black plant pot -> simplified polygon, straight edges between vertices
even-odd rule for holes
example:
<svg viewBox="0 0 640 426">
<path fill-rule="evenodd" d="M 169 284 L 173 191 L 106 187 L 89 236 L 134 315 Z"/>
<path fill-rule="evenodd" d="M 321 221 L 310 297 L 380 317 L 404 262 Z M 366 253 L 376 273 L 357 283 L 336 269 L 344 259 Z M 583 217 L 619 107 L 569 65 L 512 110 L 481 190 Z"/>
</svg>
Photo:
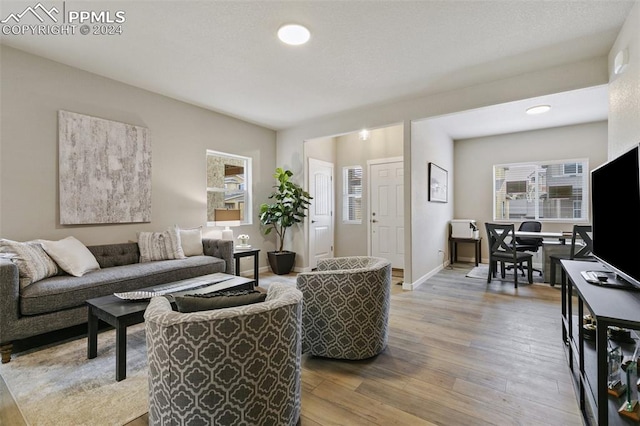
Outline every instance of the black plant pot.
<svg viewBox="0 0 640 426">
<path fill-rule="evenodd" d="M 293 268 L 295 261 L 295 257 L 296 253 L 289 251 L 282 251 L 280 252 L 272 251 L 267 253 L 270 266 L 273 272 L 278 275 L 285 275 L 289 273 Z"/>
</svg>

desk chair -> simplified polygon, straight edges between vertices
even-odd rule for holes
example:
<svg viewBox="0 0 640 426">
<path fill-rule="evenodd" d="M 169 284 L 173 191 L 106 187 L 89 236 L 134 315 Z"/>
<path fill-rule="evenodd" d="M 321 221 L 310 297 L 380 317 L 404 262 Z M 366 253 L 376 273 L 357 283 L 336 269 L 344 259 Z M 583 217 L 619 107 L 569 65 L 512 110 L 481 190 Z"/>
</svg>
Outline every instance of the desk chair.
<svg viewBox="0 0 640 426">
<path fill-rule="evenodd" d="M 522 267 L 523 263 L 527 262 L 528 276 L 528 282 L 533 283 L 532 272 L 532 254 L 518 250 L 518 244 L 514 235 L 515 229 L 513 224 L 499 224 L 485 223 L 489 247 L 489 271 L 486 283 L 490 283 L 492 278 L 496 273 L 498 262 L 501 262 L 501 277 L 505 278 L 505 263 L 511 263 L 515 268 Z M 518 275 L 517 270 L 514 270 L 514 284 L 516 289 L 518 286 Z M 509 238 L 512 242 L 506 242 Z"/>
<path fill-rule="evenodd" d="M 532 238 L 528 237 L 524 238 L 520 237 L 516 237 L 517 249 L 518 251 L 535 253 L 543 246 L 543 238 Z M 535 221 L 525 221 L 520 224 L 518 231 L 533 232 L 540 232 L 542 228 L 541 222 Z M 541 276 L 543 275 L 542 271 L 536 268 L 532 268 L 532 271 L 538 272 Z M 524 270 L 521 264 L 519 268 L 524 276 Z M 513 269 L 512 265 L 506 269 Z"/>
<path fill-rule="evenodd" d="M 597 261 L 591 253 L 593 245 L 590 233 L 592 229 L 591 225 L 574 225 L 572 232 L 571 246 L 569 255 L 563 254 L 552 255 L 549 257 L 550 261 L 550 285 L 555 287 L 556 281 L 556 265 L 560 265 L 560 260 L 564 259 L 586 261 Z M 561 279 L 563 283 L 566 279 L 565 272 L 561 268 Z M 575 244 L 578 239 L 583 240 L 581 245 Z"/>
</svg>

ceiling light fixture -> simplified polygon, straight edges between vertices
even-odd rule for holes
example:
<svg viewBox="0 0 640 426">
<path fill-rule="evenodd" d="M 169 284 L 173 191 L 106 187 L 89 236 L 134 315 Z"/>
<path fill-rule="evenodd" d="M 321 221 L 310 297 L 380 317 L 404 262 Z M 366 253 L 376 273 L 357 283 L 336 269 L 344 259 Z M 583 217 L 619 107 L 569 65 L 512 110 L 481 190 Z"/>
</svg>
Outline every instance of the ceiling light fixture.
<svg viewBox="0 0 640 426">
<path fill-rule="evenodd" d="M 530 115 L 533 115 L 540 114 L 548 112 L 551 108 L 551 106 L 549 105 L 539 105 L 528 108 L 527 107 L 526 113 Z"/>
<path fill-rule="evenodd" d="M 359 138 L 364 141 L 368 140 L 370 136 L 370 132 L 366 129 L 364 129 L 359 132 Z"/>
<path fill-rule="evenodd" d="M 280 40 L 284 43 L 291 45 L 300 45 L 304 44 L 309 41 L 310 37 L 310 31 L 305 27 L 301 25 L 295 24 L 288 24 L 280 27 L 277 33 Z"/>
</svg>

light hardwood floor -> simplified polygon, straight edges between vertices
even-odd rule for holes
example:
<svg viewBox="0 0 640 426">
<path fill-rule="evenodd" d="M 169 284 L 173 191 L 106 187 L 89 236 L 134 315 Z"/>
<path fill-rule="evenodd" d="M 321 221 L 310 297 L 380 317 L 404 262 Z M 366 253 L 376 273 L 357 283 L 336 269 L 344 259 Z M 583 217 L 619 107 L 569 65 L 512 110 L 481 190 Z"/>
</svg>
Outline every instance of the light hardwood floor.
<svg viewBox="0 0 640 426">
<path fill-rule="evenodd" d="M 522 285 L 515 291 L 513 284 L 496 282 L 487 285 L 484 280 L 464 277 L 471 267 L 460 263 L 452 269 L 445 269 L 414 291 L 403 291 L 400 285 L 393 285 L 389 345 L 384 352 L 373 359 L 362 361 L 340 361 L 303 356 L 301 424 L 305 426 L 327 425 L 583 425 L 561 342 L 559 289 L 543 285 Z M 15 417 L 16 405 L 2 397 L 0 401 L 0 420 L 16 419 L 15 425 L 25 424 Z M 293 276 L 280 277 L 265 275 L 264 284 L 277 280 L 294 280 Z M 149 424 L 146 414 L 127 425 L 138 426 Z M 5 393 L 4 384 L 0 379 L 0 393 Z"/>
</svg>

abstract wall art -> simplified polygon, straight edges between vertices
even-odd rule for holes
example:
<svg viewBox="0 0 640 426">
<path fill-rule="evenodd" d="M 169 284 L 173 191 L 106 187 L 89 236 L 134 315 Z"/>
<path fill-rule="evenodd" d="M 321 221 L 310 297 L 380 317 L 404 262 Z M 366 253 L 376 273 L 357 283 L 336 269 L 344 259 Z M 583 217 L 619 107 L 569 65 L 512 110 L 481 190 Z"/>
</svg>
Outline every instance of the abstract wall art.
<svg viewBox="0 0 640 426">
<path fill-rule="evenodd" d="M 58 114 L 59 138 L 59 177 L 60 221 L 61 225 L 128 223 L 151 222 L 151 146 L 149 132 L 147 128 L 60 110 Z"/>
</svg>

